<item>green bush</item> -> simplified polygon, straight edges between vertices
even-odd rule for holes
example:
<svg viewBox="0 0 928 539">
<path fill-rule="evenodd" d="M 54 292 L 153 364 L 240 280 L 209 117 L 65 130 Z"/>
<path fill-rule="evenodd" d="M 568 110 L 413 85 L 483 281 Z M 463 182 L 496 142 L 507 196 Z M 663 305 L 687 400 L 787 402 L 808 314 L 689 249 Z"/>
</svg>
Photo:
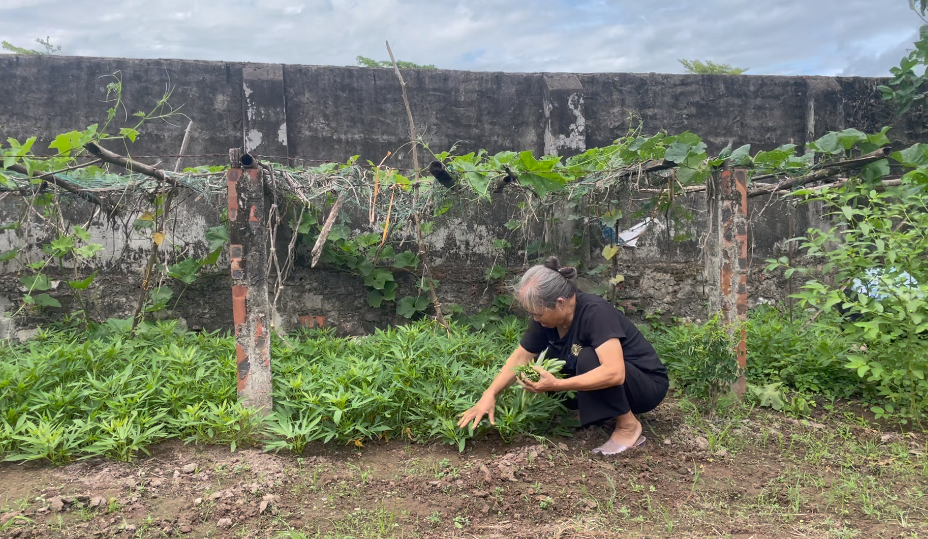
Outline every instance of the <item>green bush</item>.
<svg viewBox="0 0 928 539">
<path fill-rule="evenodd" d="M 805 273 L 807 280 L 800 293 L 794 295 L 803 307 L 809 306 L 828 314 L 842 309 L 849 319 L 840 325 L 846 337 L 857 346 L 846 353 L 846 367 L 877 389 L 881 405 L 870 408 L 879 416 L 886 414 L 897 415 L 901 421 L 918 420 L 928 407 L 928 338 L 928 260 L 925 256 L 928 244 L 928 146 L 916 145 L 893 156 L 904 165 L 918 167 L 904 176 L 900 185 L 877 189 L 858 180 L 843 187 L 807 193 L 807 201 L 821 202 L 833 225 L 827 230 L 809 229 L 806 237 L 798 238 L 804 255 L 820 263 L 822 268 L 790 267 L 786 259 L 770 260 L 769 269 L 785 266 L 787 272 Z M 869 180 L 878 180 L 884 171 L 880 168 Z M 820 329 L 826 324 L 815 322 Z"/>
<path fill-rule="evenodd" d="M 679 389 L 689 396 L 706 400 L 714 404 L 720 397 L 729 392 L 731 386 L 737 379 L 741 372 L 737 362 L 735 349 L 736 343 L 718 314 L 704 324 L 685 323 L 680 325 L 656 325 L 646 330 L 647 336 L 668 370 L 672 388 Z"/>
<path fill-rule="evenodd" d="M 839 316 L 827 315 L 815 326 L 807 326 L 805 319 L 797 317 L 791 322 L 788 316 L 771 306 L 759 306 L 750 313 L 747 328 L 747 377 L 749 382 L 756 385 L 779 383 L 788 388 L 806 395 L 820 395 L 830 398 L 861 397 L 866 386 L 852 371 L 845 368 L 846 356 L 852 345 L 851 341 L 841 332 Z"/>
</svg>

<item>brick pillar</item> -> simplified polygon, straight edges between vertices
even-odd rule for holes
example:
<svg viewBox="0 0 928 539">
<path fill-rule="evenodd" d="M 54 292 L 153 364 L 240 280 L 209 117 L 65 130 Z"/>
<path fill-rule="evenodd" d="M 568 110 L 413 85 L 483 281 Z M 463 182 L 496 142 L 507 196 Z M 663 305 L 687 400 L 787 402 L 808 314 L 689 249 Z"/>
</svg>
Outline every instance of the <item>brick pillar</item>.
<svg viewBox="0 0 928 539">
<path fill-rule="evenodd" d="M 711 184 L 707 192 L 710 220 L 710 236 L 707 244 L 706 263 L 708 283 L 710 315 L 721 310 L 724 321 L 729 324 L 736 324 L 747 320 L 747 258 L 748 242 L 747 237 L 748 215 L 746 169 L 726 170 L 710 179 Z M 737 359 L 740 367 L 746 370 L 746 333 L 741 329 L 737 349 Z M 734 389 L 740 396 L 744 394 L 746 382 L 743 374 L 736 382 Z"/>
<path fill-rule="evenodd" d="M 243 405 L 262 409 L 268 414 L 272 409 L 272 385 L 270 361 L 269 306 L 266 274 L 268 233 L 264 197 L 264 185 L 263 170 L 256 167 L 253 158 L 234 148 L 230 153 L 231 167 L 227 174 L 228 188 L 228 215 L 230 223 L 230 248 L 234 329 L 236 341 L 238 396 Z"/>
</svg>

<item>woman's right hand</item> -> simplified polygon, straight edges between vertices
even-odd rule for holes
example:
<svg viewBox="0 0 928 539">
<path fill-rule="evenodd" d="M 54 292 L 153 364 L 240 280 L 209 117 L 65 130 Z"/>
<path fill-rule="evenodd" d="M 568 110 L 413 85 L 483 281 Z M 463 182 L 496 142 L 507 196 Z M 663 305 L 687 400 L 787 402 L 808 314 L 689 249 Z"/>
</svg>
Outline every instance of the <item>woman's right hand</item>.
<svg viewBox="0 0 928 539">
<path fill-rule="evenodd" d="M 480 400 L 471 408 L 461 414 L 461 418 L 458 423 L 458 428 L 463 428 L 473 421 L 472 429 L 475 429 L 482 419 L 486 414 L 491 424 L 495 426 L 494 415 L 495 417 L 495 396 L 488 394 L 484 394 Z"/>
</svg>

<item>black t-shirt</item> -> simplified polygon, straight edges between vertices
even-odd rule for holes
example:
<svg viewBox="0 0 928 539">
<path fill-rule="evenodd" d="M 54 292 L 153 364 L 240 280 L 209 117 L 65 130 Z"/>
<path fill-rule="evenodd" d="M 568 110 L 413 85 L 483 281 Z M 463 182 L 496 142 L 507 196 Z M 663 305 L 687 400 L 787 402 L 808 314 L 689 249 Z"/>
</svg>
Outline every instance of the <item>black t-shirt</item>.
<svg viewBox="0 0 928 539">
<path fill-rule="evenodd" d="M 580 349 L 588 347 L 596 348 L 613 338 L 617 338 L 620 342 L 625 362 L 630 363 L 644 373 L 660 374 L 666 376 L 667 372 L 653 347 L 627 317 L 611 304 L 599 296 L 578 291 L 573 319 L 567 334 L 562 339 L 556 328 L 545 328 L 534 320 L 530 320 L 529 326 L 520 343 L 523 348 L 532 354 L 538 354 L 550 347 L 549 357 L 557 356 L 565 361 L 564 371 L 572 375 L 576 369 L 577 355 Z"/>
</svg>

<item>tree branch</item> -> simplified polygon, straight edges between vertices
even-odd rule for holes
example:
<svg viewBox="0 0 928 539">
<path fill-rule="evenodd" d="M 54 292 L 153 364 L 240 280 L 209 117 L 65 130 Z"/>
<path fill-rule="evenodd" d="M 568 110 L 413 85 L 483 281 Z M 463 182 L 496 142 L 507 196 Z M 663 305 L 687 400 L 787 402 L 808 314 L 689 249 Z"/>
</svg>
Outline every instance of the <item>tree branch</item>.
<svg viewBox="0 0 928 539">
<path fill-rule="evenodd" d="M 775 191 L 787 191 L 795 187 L 818 181 L 838 175 L 842 170 L 859 167 L 887 158 L 891 153 L 891 147 L 884 147 L 866 155 L 829 164 L 821 169 L 801 177 L 788 179 L 780 183 L 760 186 L 748 193 L 748 198 L 765 195 Z"/>
<path fill-rule="evenodd" d="M 57 176 L 55 172 L 51 172 L 32 176 L 33 177 L 51 183 L 72 194 L 96 205 L 104 209 L 106 209 L 102 200 L 97 196 L 85 191 L 71 183 Z M 28 170 L 23 165 L 14 164 L 7 169 L 22 175 L 29 176 Z M 101 162 L 101 158 L 95 161 L 66 169 L 56 172 L 62 172 L 81 168 Z"/>
<path fill-rule="evenodd" d="M 119 155 L 91 142 L 84 146 L 91 154 L 99 158 L 103 161 L 123 167 L 131 172 L 136 172 L 159 180 L 167 183 L 175 187 L 182 187 L 177 181 L 169 176 L 162 170 L 157 169 L 149 165 Z"/>
<path fill-rule="evenodd" d="M 315 267 L 320 257 L 325 242 L 332 228 L 343 203 L 345 196 L 344 191 L 340 191 L 336 201 L 331 209 L 318 238 L 311 252 L 312 257 L 311 262 L 311 267 Z M 294 231 L 294 236 L 297 234 Z"/>
<path fill-rule="evenodd" d="M 407 95 L 405 83 L 388 42 L 385 43 L 396 74 L 401 85 L 402 95 L 408 118 L 410 130 L 410 142 L 412 146 L 412 155 L 415 179 L 415 189 L 413 205 L 413 217 L 416 225 L 418 246 L 423 265 L 424 272 L 423 279 L 428 278 L 428 283 L 431 299 L 436 312 L 436 318 L 439 323 L 446 328 L 448 327 L 443 315 L 441 307 L 430 272 L 427 253 L 419 211 L 417 204 L 419 192 L 419 169 L 414 121 Z"/>
</svg>

